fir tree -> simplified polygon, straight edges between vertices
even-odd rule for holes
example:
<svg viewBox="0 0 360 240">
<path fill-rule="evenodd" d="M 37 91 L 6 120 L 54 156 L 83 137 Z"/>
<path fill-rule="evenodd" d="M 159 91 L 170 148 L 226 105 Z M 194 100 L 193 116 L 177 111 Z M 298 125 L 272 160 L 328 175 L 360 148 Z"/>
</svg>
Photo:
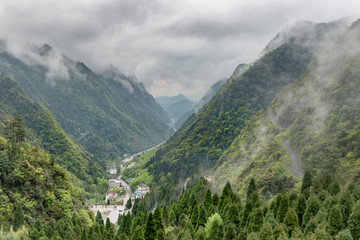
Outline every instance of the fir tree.
<svg viewBox="0 0 360 240">
<path fill-rule="evenodd" d="M 283 193 L 281 199 L 280 203 L 277 213 L 277 219 L 279 222 L 283 222 L 285 216 L 288 211 L 289 207 L 289 204 L 288 197 L 286 193 Z"/>
<path fill-rule="evenodd" d="M 131 240 L 145 240 L 144 235 L 144 234 L 143 230 L 141 226 L 136 226 L 136 227 L 133 233 Z"/>
<path fill-rule="evenodd" d="M 146 225 L 145 232 L 144 237 L 145 235 L 145 240 L 155 240 L 157 238 L 157 234 L 156 227 L 153 217 L 153 215 L 151 212 L 148 217 L 148 219 Z"/>
<path fill-rule="evenodd" d="M 251 178 L 248 188 L 247 193 L 247 200 L 251 195 L 252 193 L 257 191 L 257 189 L 254 178 Z"/>
<path fill-rule="evenodd" d="M 350 231 L 353 238 L 354 239 L 360 239 L 360 201 L 359 199 L 354 206 L 348 222 L 348 227 Z"/>
<path fill-rule="evenodd" d="M 217 212 L 210 217 L 209 218 L 205 226 L 205 230 L 206 239 L 221 240 L 224 236 L 224 230 L 223 221 L 219 214 Z"/>
<path fill-rule="evenodd" d="M 343 191 L 340 196 L 339 203 L 341 209 L 341 213 L 344 221 L 344 224 L 347 225 L 348 221 L 349 218 L 352 210 L 353 205 L 352 198 L 350 191 L 348 189 L 344 191 Z"/>
<path fill-rule="evenodd" d="M 301 227 L 302 223 L 303 216 L 306 210 L 306 199 L 304 195 L 302 194 L 301 194 L 297 202 L 296 208 L 296 212 L 298 216 L 299 225 L 300 225 Z"/>
<path fill-rule="evenodd" d="M 22 207 L 20 204 L 18 204 L 15 210 L 13 223 L 13 227 L 16 232 L 25 222 L 24 219 L 24 215 Z"/>
<path fill-rule="evenodd" d="M 197 231 L 194 237 L 194 240 L 205 240 L 206 238 L 205 239 L 205 234 L 203 226 L 200 226 Z"/>
<path fill-rule="evenodd" d="M 96 218 L 96 223 L 103 223 L 103 220 L 102 215 L 100 211 L 97 211 Z"/>
<path fill-rule="evenodd" d="M 312 184 L 312 176 L 310 171 L 308 170 L 306 170 L 303 178 L 301 189 L 301 193 L 304 193 L 304 191 L 308 190 L 308 188 L 309 190 Z"/>
<path fill-rule="evenodd" d="M 353 240 L 352 236 L 349 230 L 347 229 L 346 229 L 342 231 L 338 233 L 338 234 L 335 238 L 335 240 Z"/>
<path fill-rule="evenodd" d="M 132 205 L 131 198 L 129 198 L 126 203 L 126 209 L 131 209 Z"/>
<path fill-rule="evenodd" d="M 210 209 L 209 208 L 213 203 L 213 199 L 211 193 L 212 192 L 208 189 L 206 193 L 204 201 L 204 205 L 206 209 Z"/>
<path fill-rule="evenodd" d="M 294 209 L 292 208 L 290 208 L 286 214 L 285 218 L 284 219 L 284 223 L 287 228 L 289 236 L 291 236 L 293 230 L 297 227 L 298 227 L 298 217 Z"/>
<path fill-rule="evenodd" d="M 272 227 L 267 221 L 263 226 L 259 236 L 260 238 L 260 240 L 274 240 L 273 236 Z"/>
<path fill-rule="evenodd" d="M 303 216 L 302 225 L 304 227 L 306 227 L 306 225 L 311 218 L 316 215 L 318 211 L 320 208 L 320 204 L 316 196 L 313 196 L 309 198 L 307 207 L 305 212 Z"/>
<path fill-rule="evenodd" d="M 341 213 L 341 211 L 338 205 L 334 205 L 331 209 L 328 221 L 326 228 L 327 231 L 333 236 L 337 235 L 339 231 L 343 229 L 344 225 L 343 226 L 343 221 Z"/>
<path fill-rule="evenodd" d="M 191 219 L 190 217 L 191 222 L 195 228 L 197 226 L 199 217 L 199 209 L 196 203 L 193 207 L 192 212 Z"/>
<path fill-rule="evenodd" d="M 261 208 L 257 208 L 253 213 L 250 220 L 249 227 L 250 232 L 259 232 L 261 230 L 263 223 L 264 219 L 263 212 Z"/>
<path fill-rule="evenodd" d="M 201 205 L 199 209 L 198 225 L 199 228 L 200 226 L 205 227 L 206 221 L 207 223 L 207 219 L 204 205 Z"/>
<path fill-rule="evenodd" d="M 225 235 L 224 239 L 228 240 L 237 239 L 237 236 L 236 225 L 232 223 L 229 223 L 226 228 Z"/>
<path fill-rule="evenodd" d="M 159 208 L 155 208 L 157 209 L 154 211 L 153 219 L 154 219 L 155 228 L 157 231 L 158 239 L 161 240 L 162 240 L 163 237 L 158 237 L 161 236 L 165 236 L 165 227 L 164 227 L 162 218 L 160 209 Z"/>
</svg>

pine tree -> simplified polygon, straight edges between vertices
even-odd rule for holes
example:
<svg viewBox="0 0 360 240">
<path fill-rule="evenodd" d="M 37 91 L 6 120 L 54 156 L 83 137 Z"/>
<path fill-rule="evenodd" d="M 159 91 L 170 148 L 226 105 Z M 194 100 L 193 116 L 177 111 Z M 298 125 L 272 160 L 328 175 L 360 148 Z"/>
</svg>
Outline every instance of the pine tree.
<svg viewBox="0 0 360 240">
<path fill-rule="evenodd" d="M 283 222 L 285 216 L 288 211 L 289 207 L 289 203 L 287 194 L 285 193 L 283 194 L 282 195 L 282 196 L 279 207 L 277 213 L 277 219 L 279 222 Z"/>
<path fill-rule="evenodd" d="M 155 229 L 157 230 L 157 235 L 159 240 L 162 240 L 165 235 L 165 226 L 164 228 L 161 212 L 159 208 L 155 208 L 157 209 L 154 212 L 153 218 L 154 218 Z M 163 237 L 160 237 L 161 236 Z"/>
<path fill-rule="evenodd" d="M 100 211 L 97 211 L 96 218 L 96 223 L 103 223 L 103 220 L 102 215 Z"/>
<path fill-rule="evenodd" d="M 132 236 L 131 240 L 145 240 L 143 230 L 141 226 L 137 226 L 134 231 Z"/>
<path fill-rule="evenodd" d="M 225 234 L 225 238 L 224 239 L 228 240 L 237 239 L 237 236 L 236 225 L 232 223 L 229 223 L 226 228 Z"/>
<path fill-rule="evenodd" d="M 219 240 L 221 240 L 224 236 L 224 230 L 223 221 L 219 214 L 217 212 L 210 217 L 209 218 L 205 226 L 204 232 L 205 230 L 206 239 Z"/>
<path fill-rule="evenodd" d="M 13 222 L 13 227 L 16 232 L 25 222 L 24 219 L 24 215 L 22 207 L 20 204 L 18 204 L 15 210 Z"/>
<path fill-rule="evenodd" d="M 216 207 L 218 206 L 219 202 L 219 198 L 217 194 L 215 193 L 213 196 L 213 206 Z"/>
<path fill-rule="evenodd" d="M 106 232 L 110 233 L 112 236 L 114 234 L 113 230 L 112 225 L 109 218 L 106 219 L 106 223 L 105 228 Z"/>
<path fill-rule="evenodd" d="M 341 213 L 343 217 L 344 223 L 344 225 L 347 225 L 348 221 L 349 218 L 352 210 L 353 205 L 352 198 L 350 191 L 348 189 L 344 191 L 343 191 L 340 196 L 339 203 L 341 209 Z"/>
<path fill-rule="evenodd" d="M 247 237 L 246 240 L 260 240 L 260 239 L 257 233 L 255 232 L 250 233 Z"/>
<path fill-rule="evenodd" d="M 199 209 L 196 203 L 193 207 L 192 212 L 191 219 L 190 217 L 191 222 L 193 225 L 193 227 L 196 227 L 198 223 L 199 215 Z"/>
<path fill-rule="evenodd" d="M 306 199 L 304 195 L 302 194 L 301 194 L 297 202 L 296 208 L 296 212 L 298 216 L 298 220 L 300 227 L 302 224 L 302 222 L 303 216 L 306 210 Z"/>
<path fill-rule="evenodd" d="M 312 175 L 310 171 L 308 170 L 306 170 L 304 175 L 302 184 L 301 189 L 301 193 L 304 193 L 304 191 L 308 190 L 308 188 L 309 190 L 312 184 Z"/>
<path fill-rule="evenodd" d="M 353 238 L 354 239 L 360 239 L 360 201 L 359 199 L 354 206 L 348 222 L 348 227 L 350 231 Z"/>
<path fill-rule="evenodd" d="M 167 208 L 165 205 L 162 209 L 162 215 L 164 224 L 167 225 L 169 224 L 169 221 Z"/>
<path fill-rule="evenodd" d="M 132 205 L 131 198 L 129 198 L 126 203 L 126 209 L 131 209 Z"/>
<path fill-rule="evenodd" d="M 205 240 L 205 234 L 203 226 L 200 226 L 197 231 L 194 237 L 194 240 Z"/>
<path fill-rule="evenodd" d="M 212 192 L 208 189 L 206 193 L 204 201 L 204 205 L 206 209 L 210 209 L 209 208 L 213 203 L 213 199 L 211 193 Z"/>
<path fill-rule="evenodd" d="M 292 232 L 295 228 L 299 226 L 298 223 L 298 217 L 294 209 L 292 208 L 288 210 L 284 219 L 284 223 L 287 228 L 289 236 L 291 236 Z"/>
<path fill-rule="evenodd" d="M 311 218 L 315 216 L 320 208 L 320 204 L 316 196 L 311 196 L 308 201 L 308 204 L 305 212 L 303 216 L 302 225 L 304 227 L 306 227 L 306 225 Z"/>
<path fill-rule="evenodd" d="M 145 235 L 144 233 L 145 240 L 155 240 L 157 238 L 157 234 L 156 227 L 153 217 L 153 215 L 151 212 L 148 217 L 147 224 L 146 222 Z"/>
<path fill-rule="evenodd" d="M 273 236 L 272 227 L 267 221 L 263 226 L 259 236 L 260 238 L 260 240 L 274 240 Z"/>
<path fill-rule="evenodd" d="M 257 191 L 256 183 L 255 182 L 254 178 L 251 178 L 248 188 L 247 193 L 247 200 L 251 195 L 252 193 Z"/>
<path fill-rule="evenodd" d="M 346 229 L 342 231 L 338 233 L 338 234 L 335 238 L 335 240 L 353 240 L 352 236 L 349 230 L 347 229 Z"/>
<path fill-rule="evenodd" d="M 334 205 L 331 209 L 328 221 L 326 228 L 327 231 L 333 236 L 337 235 L 340 230 L 342 230 L 344 226 L 340 208 L 338 205 Z"/>
<path fill-rule="evenodd" d="M 206 221 L 207 223 L 207 218 L 204 205 L 201 205 L 199 209 L 198 225 L 198 227 L 203 226 L 201 227 L 205 227 Z"/>
<path fill-rule="evenodd" d="M 254 210 L 250 220 L 249 227 L 249 231 L 252 232 L 260 232 L 261 229 L 263 224 L 264 219 L 263 212 L 261 208 L 258 208 Z"/>
</svg>

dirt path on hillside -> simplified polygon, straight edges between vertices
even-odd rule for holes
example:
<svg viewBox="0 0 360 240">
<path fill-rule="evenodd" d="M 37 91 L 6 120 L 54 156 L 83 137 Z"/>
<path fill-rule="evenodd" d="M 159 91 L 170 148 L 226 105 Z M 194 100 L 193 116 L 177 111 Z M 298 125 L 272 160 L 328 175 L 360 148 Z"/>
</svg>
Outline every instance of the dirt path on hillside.
<svg viewBox="0 0 360 240">
<path fill-rule="evenodd" d="M 301 167 L 301 160 L 292 148 L 291 145 L 291 141 L 288 139 L 283 142 L 283 145 L 289 154 L 290 156 L 291 161 L 291 165 L 290 170 L 293 175 L 300 178 L 301 176 L 302 178 L 304 174 Z M 275 126 L 280 129 L 284 129 L 283 128 L 278 121 L 273 110 L 269 109 L 271 110 L 268 110 L 268 115 L 270 119 Z"/>
</svg>

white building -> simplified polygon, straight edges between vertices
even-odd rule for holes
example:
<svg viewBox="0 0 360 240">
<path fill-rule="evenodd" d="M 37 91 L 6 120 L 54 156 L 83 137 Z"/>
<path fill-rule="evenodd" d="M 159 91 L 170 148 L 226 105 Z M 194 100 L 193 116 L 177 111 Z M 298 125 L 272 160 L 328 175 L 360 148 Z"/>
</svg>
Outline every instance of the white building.
<svg viewBox="0 0 360 240">
<path fill-rule="evenodd" d="M 108 180 L 109 188 L 118 187 L 122 187 L 121 181 L 117 179 L 110 179 Z"/>
</svg>

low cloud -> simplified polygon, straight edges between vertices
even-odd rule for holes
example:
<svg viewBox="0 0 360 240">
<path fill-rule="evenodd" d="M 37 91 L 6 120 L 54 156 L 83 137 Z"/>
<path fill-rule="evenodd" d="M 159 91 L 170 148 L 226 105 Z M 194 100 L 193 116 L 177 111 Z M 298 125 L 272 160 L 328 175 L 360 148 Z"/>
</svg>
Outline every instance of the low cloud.
<svg viewBox="0 0 360 240">
<path fill-rule="evenodd" d="M 269 41 L 285 26 L 300 20 L 308 20 L 318 22 L 331 21 L 346 16 L 360 16 L 360 3 L 349 0 L 339 2 L 300 0 L 293 1 L 279 0 L 249 2 L 226 0 L 220 2 L 203 0 L 195 1 L 188 0 L 178 1 L 156 0 L 152 1 L 142 0 L 135 1 L 127 0 L 99 0 L 50 2 L 46 0 L 24 1 L 15 0 L 0 2 L 0 38 L 6 38 L 10 41 L 29 42 L 39 45 L 47 43 L 71 58 L 85 63 L 96 70 L 101 70 L 111 63 L 127 75 L 136 74 L 148 90 L 155 95 L 184 93 L 189 96 L 202 96 L 214 82 L 230 75 L 239 63 L 248 63 L 255 60 Z M 63 74 L 62 69 L 58 70 L 48 75 L 56 78 L 57 74 Z"/>
</svg>

